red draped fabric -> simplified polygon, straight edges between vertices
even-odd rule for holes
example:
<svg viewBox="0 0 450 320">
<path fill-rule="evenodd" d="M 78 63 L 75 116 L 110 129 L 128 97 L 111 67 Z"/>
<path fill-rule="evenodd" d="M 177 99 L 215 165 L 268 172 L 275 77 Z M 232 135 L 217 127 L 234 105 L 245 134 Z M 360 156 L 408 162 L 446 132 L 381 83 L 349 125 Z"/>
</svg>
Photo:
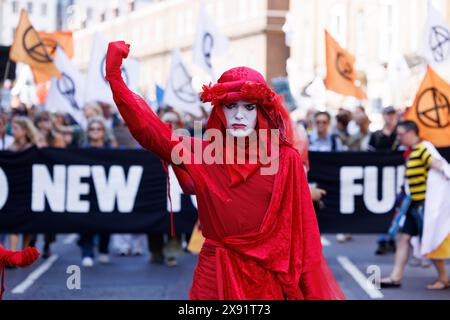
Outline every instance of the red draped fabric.
<svg viewBox="0 0 450 320">
<path fill-rule="evenodd" d="M 2 299 L 5 288 L 4 284 L 5 272 L 5 266 L 7 265 L 11 266 L 24 267 L 30 265 L 35 261 L 36 261 L 40 254 L 36 248 L 32 247 L 27 248 L 21 251 L 14 252 L 6 249 L 0 246 L 0 300 Z"/>
<path fill-rule="evenodd" d="M 197 144 L 203 150 L 208 147 L 209 141 L 183 137 L 173 137 L 170 128 L 157 117 L 143 99 L 129 90 L 122 79 L 120 68 L 123 58 L 127 57 L 130 48 L 123 41 L 109 44 L 106 64 L 107 78 L 110 84 L 115 102 L 131 133 L 140 144 L 184 173 L 178 174 L 196 195 L 197 199 L 199 218 L 206 241 L 200 253 L 189 296 L 193 299 L 345 299 L 323 256 L 318 227 L 301 158 L 298 152 L 287 143 L 281 144 L 278 161 L 279 167 L 275 175 L 262 175 L 260 170 L 241 170 L 237 165 L 230 169 L 227 164 L 186 163 L 176 166 L 172 152 L 181 140 L 186 148 L 182 148 L 182 153 L 192 160 L 195 156 L 188 147 Z M 271 127 L 270 119 L 276 119 L 277 115 L 258 109 L 258 126 L 268 120 L 267 128 Z M 211 117 L 221 118 L 217 108 Z M 215 120 L 210 118 L 209 126 Z M 283 121 L 278 117 L 277 122 Z"/>
</svg>

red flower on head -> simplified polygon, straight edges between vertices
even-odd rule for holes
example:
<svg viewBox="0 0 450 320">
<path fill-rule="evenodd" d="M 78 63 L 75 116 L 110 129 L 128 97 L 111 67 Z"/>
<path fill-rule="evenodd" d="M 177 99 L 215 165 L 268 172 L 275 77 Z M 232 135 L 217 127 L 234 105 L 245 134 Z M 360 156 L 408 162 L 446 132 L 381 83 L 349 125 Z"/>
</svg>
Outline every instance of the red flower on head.
<svg viewBox="0 0 450 320">
<path fill-rule="evenodd" d="M 250 101 L 257 101 L 262 104 L 268 104 L 272 102 L 276 94 L 270 88 L 263 84 L 251 82 L 247 82 L 243 84 L 240 90 L 241 96 L 244 99 Z"/>
<path fill-rule="evenodd" d="M 218 100 L 224 99 L 228 93 L 225 87 L 221 84 L 217 84 L 213 86 L 211 84 L 207 86 L 205 85 L 202 86 L 203 91 L 201 95 L 201 98 L 202 102 L 214 102 Z"/>
<path fill-rule="evenodd" d="M 209 85 L 203 85 L 202 88 L 203 92 L 202 92 L 200 97 L 203 103 L 204 102 L 211 102 L 213 98 L 212 92 L 212 88 L 211 84 Z"/>
</svg>

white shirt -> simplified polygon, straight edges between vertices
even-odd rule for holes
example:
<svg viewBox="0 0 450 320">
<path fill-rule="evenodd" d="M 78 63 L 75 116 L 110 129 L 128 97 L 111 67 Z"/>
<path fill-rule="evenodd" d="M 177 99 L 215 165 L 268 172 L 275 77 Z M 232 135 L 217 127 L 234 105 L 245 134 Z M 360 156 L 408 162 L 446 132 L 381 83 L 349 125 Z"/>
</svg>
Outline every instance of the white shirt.
<svg viewBox="0 0 450 320">
<path fill-rule="evenodd" d="M 6 136 L 0 137 L 0 151 L 8 149 L 10 145 L 12 145 L 14 141 L 14 139 L 13 137 L 9 135 L 4 135 Z"/>
</svg>

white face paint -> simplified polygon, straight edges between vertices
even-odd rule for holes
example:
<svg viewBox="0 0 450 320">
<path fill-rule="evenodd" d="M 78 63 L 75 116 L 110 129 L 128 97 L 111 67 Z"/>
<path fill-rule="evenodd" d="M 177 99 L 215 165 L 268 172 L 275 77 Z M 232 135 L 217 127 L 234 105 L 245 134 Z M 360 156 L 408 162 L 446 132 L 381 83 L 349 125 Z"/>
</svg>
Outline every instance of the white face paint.
<svg viewBox="0 0 450 320">
<path fill-rule="evenodd" d="M 227 124 L 227 132 L 235 137 L 244 137 L 250 135 L 252 131 L 256 128 L 257 118 L 257 105 L 255 104 L 244 101 L 237 101 L 237 102 L 223 106 L 223 110 L 226 118 Z"/>
</svg>

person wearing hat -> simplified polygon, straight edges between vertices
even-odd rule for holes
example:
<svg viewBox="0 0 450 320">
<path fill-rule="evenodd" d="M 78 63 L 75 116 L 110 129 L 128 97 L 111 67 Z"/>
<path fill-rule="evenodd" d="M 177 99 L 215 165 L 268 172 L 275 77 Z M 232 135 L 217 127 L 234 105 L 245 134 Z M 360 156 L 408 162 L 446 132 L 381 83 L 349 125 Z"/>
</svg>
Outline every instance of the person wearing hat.
<svg viewBox="0 0 450 320">
<path fill-rule="evenodd" d="M 382 113 L 384 122 L 384 125 L 382 129 L 374 132 L 371 137 L 369 143 L 369 149 L 372 151 L 397 150 L 400 145 L 397 138 L 396 129 L 398 120 L 396 111 L 393 106 L 389 106 L 384 108 Z"/>
<path fill-rule="evenodd" d="M 382 113 L 384 122 L 383 128 L 374 132 L 371 137 L 369 143 L 369 151 L 396 151 L 400 146 L 397 136 L 396 130 L 398 121 L 397 113 L 393 106 L 388 106 L 383 109 Z M 393 234 L 386 234 L 384 235 L 380 235 L 377 241 L 377 248 L 374 254 L 383 255 L 391 252 L 395 252 L 396 246 Z M 402 192 L 397 195 L 398 203 L 398 209 L 400 209 L 404 194 Z M 395 223 L 395 218 L 392 223 Z"/>
<path fill-rule="evenodd" d="M 319 230 L 300 154 L 292 145 L 293 133 L 289 116 L 282 104 L 281 97 L 269 88 L 261 73 L 246 67 L 239 67 L 228 70 L 219 79 L 216 85 L 203 86 L 202 102 L 211 102 L 213 107 L 206 126 L 208 137 L 201 139 L 173 135 L 168 125 L 163 123 L 151 110 L 143 99 L 128 89 L 121 76 L 121 61 L 128 56 L 130 46 L 121 41 L 109 43 L 106 62 L 106 77 L 110 84 L 115 102 L 131 133 L 143 147 L 151 151 L 167 162 L 184 170 L 192 179 L 197 199 L 199 219 L 202 226 L 202 234 L 206 239 L 200 252 L 189 295 L 190 300 L 264 300 L 341 299 L 345 298 L 323 255 Z M 256 132 L 257 145 L 247 141 Z M 209 155 L 215 157 L 212 162 L 197 157 Z"/>
</svg>

